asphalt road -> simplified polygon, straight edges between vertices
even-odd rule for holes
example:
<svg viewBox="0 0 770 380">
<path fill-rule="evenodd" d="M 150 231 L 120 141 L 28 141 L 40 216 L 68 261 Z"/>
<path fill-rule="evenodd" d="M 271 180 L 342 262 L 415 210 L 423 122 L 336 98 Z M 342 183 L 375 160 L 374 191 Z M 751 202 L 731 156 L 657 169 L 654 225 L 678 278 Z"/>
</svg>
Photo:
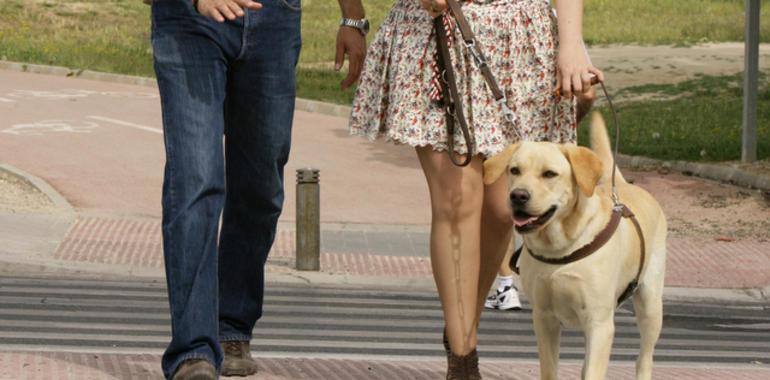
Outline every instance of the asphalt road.
<svg viewBox="0 0 770 380">
<path fill-rule="evenodd" d="M 386 290 L 359 290 L 347 288 L 307 288 L 270 283 L 265 300 L 265 314 L 254 331 L 253 349 L 256 355 L 289 357 L 386 358 L 440 358 L 444 355 L 440 340 L 443 323 L 436 293 Z M 44 351 L 160 354 L 169 338 L 169 318 L 163 280 L 92 280 L 79 278 L 21 277 L 1 276 L 0 281 L 0 351 Z M 736 365 L 766 368 L 770 363 L 770 305 L 735 303 L 666 303 L 662 336 L 657 346 L 655 358 L 658 363 L 728 366 Z M 531 312 L 526 308 L 521 312 L 488 311 L 483 314 L 480 330 L 480 354 L 486 360 L 537 359 L 536 342 L 531 326 Z M 616 314 L 616 331 L 612 359 L 617 362 L 634 362 L 638 347 L 638 334 L 630 307 L 626 305 Z M 577 331 L 567 330 L 562 337 L 562 359 L 567 361 L 583 359 L 583 336 Z"/>
</svg>

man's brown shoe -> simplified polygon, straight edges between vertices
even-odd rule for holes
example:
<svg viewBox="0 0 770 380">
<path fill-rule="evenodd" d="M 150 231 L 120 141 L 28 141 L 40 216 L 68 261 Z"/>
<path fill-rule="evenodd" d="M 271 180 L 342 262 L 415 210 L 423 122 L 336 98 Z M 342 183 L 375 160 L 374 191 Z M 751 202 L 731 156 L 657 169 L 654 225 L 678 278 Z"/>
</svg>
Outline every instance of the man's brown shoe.
<svg viewBox="0 0 770 380">
<path fill-rule="evenodd" d="M 172 380 L 216 380 L 217 376 L 216 371 L 212 364 L 206 360 L 202 359 L 190 359 L 182 362 L 178 367 L 172 377 Z"/>
<path fill-rule="evenodd" d="M 248 341 L 226 341 L 221 343 L 224 353 L 224 360 L 222 368 L 222 376 L 247 376 L 257 373 L 257 362 L 251 357 L 250 346 Z"/>
</svg>

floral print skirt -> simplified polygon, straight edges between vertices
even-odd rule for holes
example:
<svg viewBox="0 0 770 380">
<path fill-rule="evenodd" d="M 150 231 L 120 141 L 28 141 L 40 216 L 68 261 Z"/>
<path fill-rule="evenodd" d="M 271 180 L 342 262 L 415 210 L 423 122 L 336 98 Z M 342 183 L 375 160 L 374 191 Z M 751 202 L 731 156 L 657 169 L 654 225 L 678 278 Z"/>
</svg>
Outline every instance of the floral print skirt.
<svg viewBox="0 0 770 380">
<path fill-rule="evenodd" d="M 560 142 L 574 142 L 576 138 L 575 100 L 555 96 L 556 77 L 557 29 L 555 17 L 548 0 L 475 0 L 464 2 L 462 7 L 492 70 L 516 117 L 513 123 L 507 121 L 462 41 L 458 28 L 453 31 L 456 40 L 450 51 L 466 116 L 475 138 L 474 153 L 488 157 L 500 152 L 508 145 L 519 140 L 519 133 L 526 140 Z M 350 134 L 365 136 L 372 140 L 382 137 L 399 144 L 415 146 L 430 146 L 439 151 L 447 149 L 445 114 L 441 107 L 430 99 L 436 44 L 432 29 L 432 19 L 416 0 L 397 0 L 381 26 L 369 48 L 352 107 L 350 122 Z M 456 133 L 454 146 L 457 153 L 463 154 L 468 150 L 460 133 Z"/>
</svg>

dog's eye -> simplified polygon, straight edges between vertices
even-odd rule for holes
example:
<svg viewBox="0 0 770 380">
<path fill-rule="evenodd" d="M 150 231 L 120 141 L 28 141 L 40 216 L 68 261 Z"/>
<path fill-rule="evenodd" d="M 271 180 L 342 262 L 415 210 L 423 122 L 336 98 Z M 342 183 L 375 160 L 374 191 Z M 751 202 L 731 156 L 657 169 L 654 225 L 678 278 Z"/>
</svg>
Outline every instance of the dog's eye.
<svg viewBox="0 0 770 380">
<path fill-rule="evenodd" d="M 513 175 L 520 175 L 520 171 L 518 167 L 513 167 L 510 169 L 510 173 Z"/>
<path fill-rule="evenodd" d="M 541 175 L 545 178 L 553 178 L 559 175 L 555 172 L 550 170 L 547 170 Z"/>
</svg>

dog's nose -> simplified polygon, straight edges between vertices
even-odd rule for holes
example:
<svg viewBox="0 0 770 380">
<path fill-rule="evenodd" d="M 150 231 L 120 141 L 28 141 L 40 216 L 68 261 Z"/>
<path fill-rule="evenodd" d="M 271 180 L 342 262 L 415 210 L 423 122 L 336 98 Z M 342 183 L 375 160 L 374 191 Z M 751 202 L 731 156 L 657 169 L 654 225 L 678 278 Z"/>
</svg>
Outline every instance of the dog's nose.
<svg viewBox="0 0 770 380">
<path fill-rule="evenodd" d="M 527 203 L 530 198 L 530 194 L 527 190 L 521 189 L 514 189 L 510 194 L 510 199 L 513 204 L 519 205 L 523 205 Z"/>
</svg>

